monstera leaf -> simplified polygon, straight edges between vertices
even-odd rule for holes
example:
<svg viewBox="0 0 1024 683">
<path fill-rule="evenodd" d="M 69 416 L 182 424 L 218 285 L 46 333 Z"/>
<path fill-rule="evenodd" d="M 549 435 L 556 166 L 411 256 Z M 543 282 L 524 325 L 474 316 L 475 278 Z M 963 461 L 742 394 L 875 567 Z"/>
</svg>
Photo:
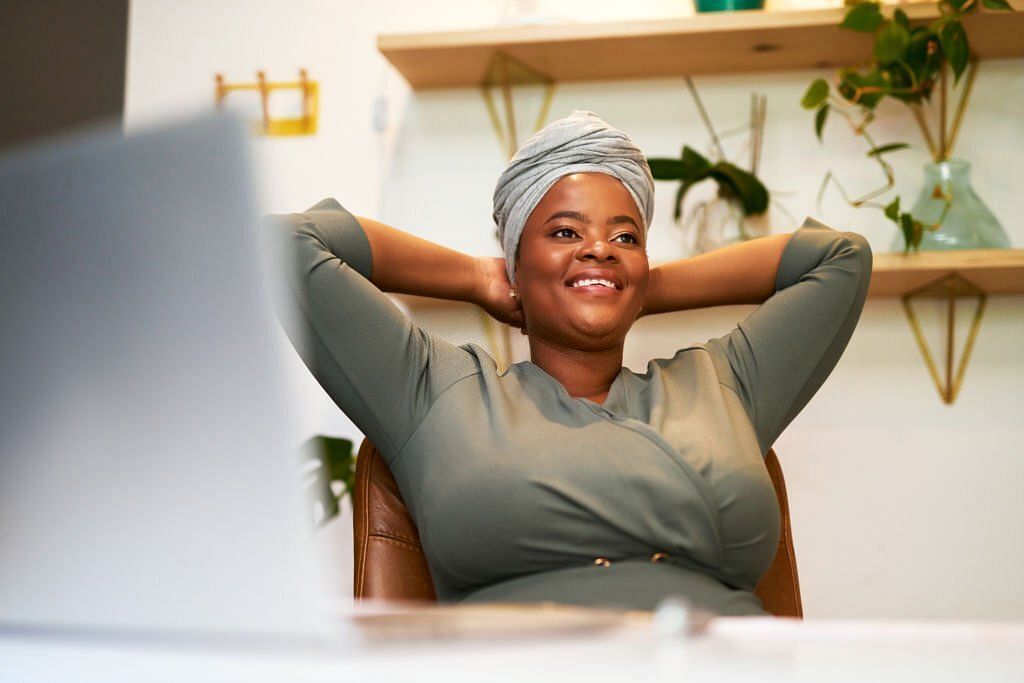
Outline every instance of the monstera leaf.
<svg viewBox="0 0 1024 683">
<path fill-rule="evenodd" d="M 305 443 L 300 450 L 306 480 L 305 485 L 309 496 L 313 503 L 313 521 L 316 526 L 322 526 L 340 513 L 340 502 L 344 496 L 354 490 L 355 472 L 355 457 L 353 453 L 353 443 L 347 439 L 317 435 Z"/>
</svg>

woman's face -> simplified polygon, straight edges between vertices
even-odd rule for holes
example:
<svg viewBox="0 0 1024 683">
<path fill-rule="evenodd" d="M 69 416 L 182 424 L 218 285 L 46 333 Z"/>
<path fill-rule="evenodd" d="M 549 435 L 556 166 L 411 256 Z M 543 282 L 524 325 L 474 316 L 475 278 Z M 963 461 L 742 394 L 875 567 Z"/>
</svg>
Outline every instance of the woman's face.
<svg viewBox="0 0 1024 683">
<path fill-rule="evenodd" d="M 621 345 L 644 304 L 649 274 L 642 218 L 629 192 L 616 177 L 602 173 L 587 172 L 563 176 L 551 187 L 529 216 L 520 240 L 516 263 L 516 285 L 521 301 L 529 335 L 572 348 L 592 350 Z M 575 282 L 587 279 L 602 279 L 612 282 L 613 288 L 597 284 L 574 286 Z"/>
</svg>

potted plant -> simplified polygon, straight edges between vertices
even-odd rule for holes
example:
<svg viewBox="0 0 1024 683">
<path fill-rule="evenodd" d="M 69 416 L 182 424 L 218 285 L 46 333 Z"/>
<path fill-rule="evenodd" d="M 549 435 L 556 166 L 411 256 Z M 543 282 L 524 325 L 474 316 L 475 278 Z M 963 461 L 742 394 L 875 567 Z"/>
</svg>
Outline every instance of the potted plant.
<svg viewBox="0 0 1024 683">
<path fill-rule="evenodd" d="M 762 96 L 753 96 L 750 126 L 751 136 L 751 170 L 747 171 L 726 160 L 719 136 L 710 120 L 691 79 L 687 77 L 687 84 L 719 158 L 713 162 L 689 146 L 684 144 L 679 158 L 652 157 L 647 159 L 654 180 L 671 180 L 680 182 L 675 198 L 674 218 L 678 225 L 681 221 L 683 201 L 688 191 L 698 183 L 711 178 L 717 183 L 717 195 L 714 206 L 722 207 L 724 214 L 716 219 L 710 218 L 711 209 L 705 208 L 703 225 L 698 226 L 695 247 L 697 252 L 704 252 L 724 245 L 720 235 L 710 233 L 724 233 L 722 222 L 735 222 L 738 239 L 743 240 L 759 236 L 761 232 L 767 233 L 767 223 L 755 230 L 748 230 L 747 217 L 763 217 L 769 205 L 769 192 L 756 175 L 763 133 L 765 102 Z M 709 227 L 708 222 L 718 221 L 718 226 Z"/>
<path fill-rule="evenodd" d="M 873 51 L 862 62 L 838 69 L 833 84 L 821 78 L 813 81 L 802 98 L 802 107 L 815 110 L 814 129 L 819 141 L 832 112 L 845 118 L 856 136 L 862 137 L 868 147 L 867 156 L 878 163 L 887 181 L 884 186 L 851 200 L 831 171 L 825 177 L 818 195 L 819 201 L 829 182 L 835 182 L 845 200 L 853 206 L 879 208 L 899 228 L 892 250 L 928 249 L 1007 248 L 1011 244 L 1000 224 L 969 186 L 969 162 L 951 157 L 978 67 L 978 57 L 971 52 L 961 19 L 967 14 L 978 10 L 978 0 L 938 0 L 939 17 L 926 26 L 912 26 L 905 12 L 896 7 L 888 18 L 878 2 L 858 1 L 849 6 L 839 27 L 874 35 Z M 911 146 L 903 141 L 878 145 L 868 131 L 880 103 L 887 97 L 903 103 L 914 117 L 934 161 L 925 167 L 925 186 L 910 212 L 905 211 L 898 195 L 886 204 L 876 200 L 894 186 L 894 173 L 886 157 Z M 947 125 L 950 75 L 955 89 L 961 85 L 951 124 Z M 1013 11 L 1006 0 L 980 0 L 988 10 Z M 936 108 L 939 114 L 935 132 L 928 120 Z"/>
</svg>

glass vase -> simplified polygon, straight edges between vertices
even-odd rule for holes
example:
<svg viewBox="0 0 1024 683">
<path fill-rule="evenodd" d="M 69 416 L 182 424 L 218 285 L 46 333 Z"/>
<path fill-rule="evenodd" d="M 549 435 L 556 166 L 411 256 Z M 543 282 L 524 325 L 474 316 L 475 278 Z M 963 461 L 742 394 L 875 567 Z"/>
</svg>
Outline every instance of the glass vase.
<svg viewBox="0 0 1024 683">
<path fill-rule="evenodd" d="M 719 188 L 718 193 L 709 201 L 697 203 L 689 224 L 693 235 L 689 253 L 693 255 L 707 253 L 732 244 L 768 235 L 770 231 L 768 211 L 755 215 L 745 215 L 739 199 L 729 191 Z"/>
<path fill-rule="evenodd" d="M 942 196 L 951 197 L 949 209 L 937 231 L 924 229 L 919 250 L 944 250 L 998 248 L 1010 248 L 1010 240 L 1000 223 L 975 193 L 970 182 L 970 163 L 957 159 L 928 163 L 924 169 L 924 184 L 918 199 L 910 211 L 914 218 L 926 224 L 934 224 L 941 216 L 946 203 Z M 905 250 L 905 240 L 902 231 L 897 230 L 890 250 L 901 252 Z"/>
</svg>

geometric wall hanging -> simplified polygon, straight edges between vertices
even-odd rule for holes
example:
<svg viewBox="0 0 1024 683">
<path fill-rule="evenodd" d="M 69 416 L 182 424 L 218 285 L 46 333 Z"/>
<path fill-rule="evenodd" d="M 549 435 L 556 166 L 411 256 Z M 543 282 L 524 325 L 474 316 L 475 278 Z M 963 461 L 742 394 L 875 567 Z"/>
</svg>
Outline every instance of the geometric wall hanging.
<svg viewBox="0 0 1024 683">
<path fill-rule="evenodd" d="M 987 298 L 986 293 L 954 272 L 904 294 L 902 298 L 903 306 L 928 369 L 939 393 L 945 403 L 952 405 L 960 391 L 968 362 L 976 339 Z M 934 357 L 924 337 L 920 323 L 913 307 L 913 303 L 925 299 L 946 300 L 945 315 L 945 357 L 941 376 Z M 957 366 L 954 370 L 955 320 L 957 299 L 972 299 L 976 301 L 976 306 L 968 334 Z"/>
</svg>

